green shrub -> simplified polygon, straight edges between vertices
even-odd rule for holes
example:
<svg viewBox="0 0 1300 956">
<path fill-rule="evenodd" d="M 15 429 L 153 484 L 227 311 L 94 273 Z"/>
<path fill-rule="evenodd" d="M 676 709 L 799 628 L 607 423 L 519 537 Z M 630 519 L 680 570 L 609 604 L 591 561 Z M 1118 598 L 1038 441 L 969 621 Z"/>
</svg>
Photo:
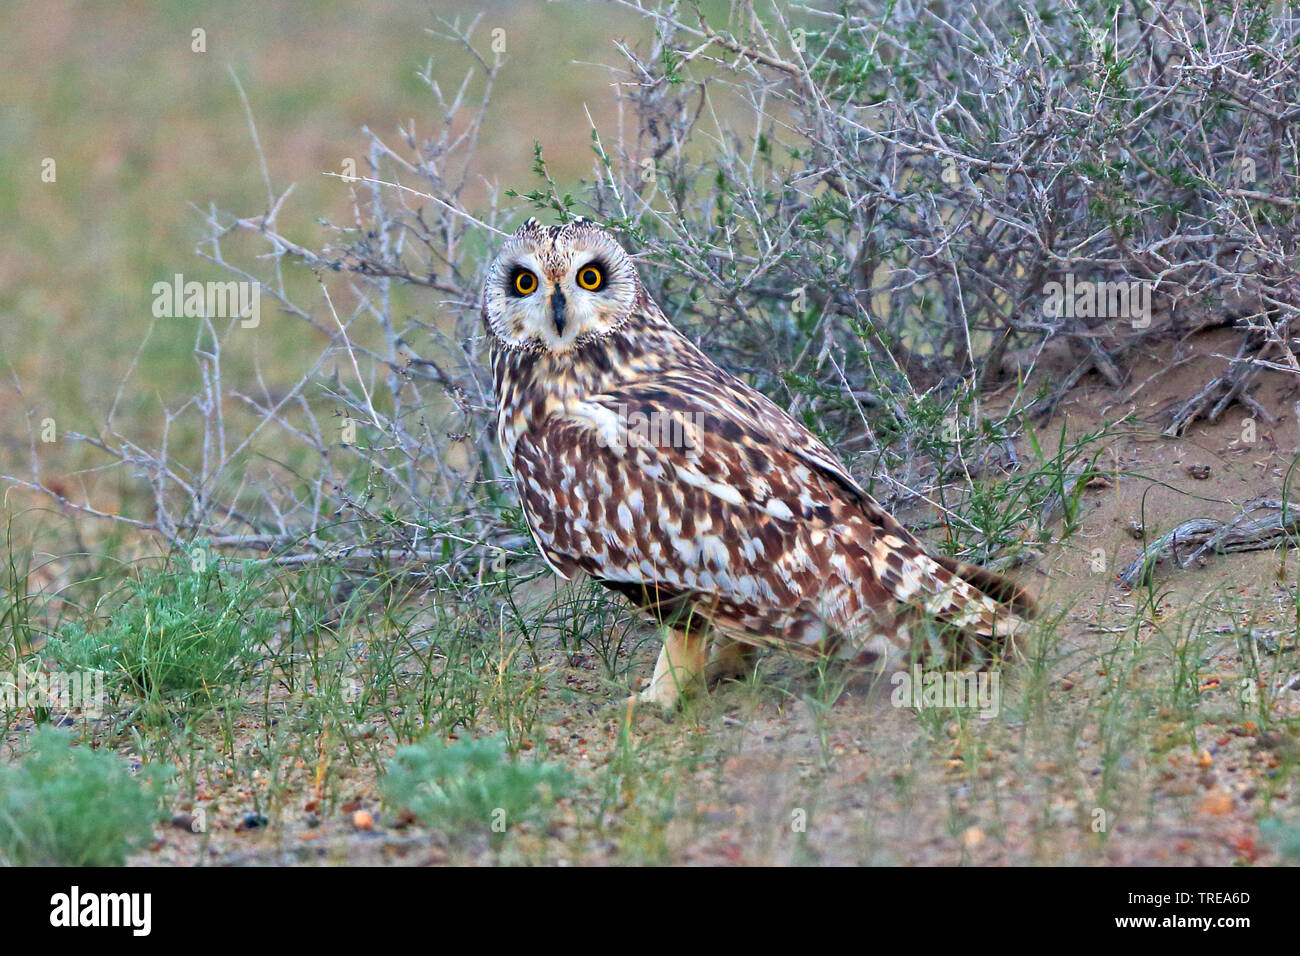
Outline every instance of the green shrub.
<svg viewBox="0 0 1300 956">
<path fill-rule="evenodd" d="M 1288 823 L 1272 817 L 1260 823 L 1260 833 L 1277 851 L 1285 863 L 1293 865 L 1300 862 L 1300 823 L 1292 822 Z"/>
<path fill-rule="evenodd" d="M 495 737 L 449 743 L 434 736 L 399 749 L 380 784 L 387 805 L 407 809 L 428 826 L 453 832 L 480 830 L 499 838 L 507 827 L 523 820 L 543 820 L 555 800 L 568 790 L 571 778 L 562 768 L 541 763 L 510 761 L 505 740 Z"/>
<path fill-rule="evenodd" d="M 150 841 L 158 796 L 156 783 L 144 785 L 129 773 L 125 761 L 112 754 L 72 745 L 67 733 L 45 727 L 34 735 L 31 753 L 16 764 L 0 767 L 0 856 L 11 865 L 61 865 L 94 866 L 122 865 L 128 852 Z"/>
<path fill-rule="evenodd" d="M 132 585 L 130 598 L 113 612 L 104 628 L 93 632 L 80 622 L 69 624 L 47 645 L 46 653 L 67 669 L 106 671 L 109 680 L 121 678 L 142 695 L 206 692 L 236 682 L 253 658 L 256 648 L 270 637 L 277 613 L 255 607 L 261 592 L 246 576 L 234 581 L 214 564 L 201 571 L 167 572 L 148 577 Z"/>
</svg>

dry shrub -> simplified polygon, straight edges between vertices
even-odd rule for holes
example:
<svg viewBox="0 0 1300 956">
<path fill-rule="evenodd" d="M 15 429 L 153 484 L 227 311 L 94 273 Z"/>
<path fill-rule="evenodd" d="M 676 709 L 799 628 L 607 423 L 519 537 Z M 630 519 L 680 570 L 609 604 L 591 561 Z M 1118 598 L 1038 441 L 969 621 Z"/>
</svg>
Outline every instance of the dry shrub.
<svg viewBox="0 0 1300 956">
<path fill-rule="evenodd" d="M 35 467 L 24 482 L 83 512 L 130 522 L 184 548 L 199 538 L 291 566 L 329 559 L 409 565 L 432 577 L 481 575 L 529 548 L 495 442 L 478 302 L 481 274 L 501 235 L 531 211 L 592 215 L 621 233 L 664 309 L 722 363 L 786 405 L 900 493 L 940 480 L 952 444 L 934 437 L 944 417 L 978 418 L 980 389 L 1031 370 L 1049 340 L 1068 342 L 1077 364 L 1053 394 L 1020 392 L 1014 407 L 961 453 L 998 453 L 1023 413 L 1046 410 L 1086 373 L 1121 384 L 1135 346 L 1172 330 L 1235 322 L 1242 332 L 1240 353 L 1221 379 L 1196 387 L 1168 424 L 1171 434 L 1238 401 L 1254 407 L 1249 388 L 1262 369 L 1300 372 L 1291 342 L 1299 303 L 1296 212 L 1300 205 L 1300 22 L 1275 13 L 1272 3 L 986 3 L 855 0 L 832 8 L 735 3 L 726 22 L 711 22 L 685 3 L 621 3 L 643 12 L 651 38 L 618 46 L 618 128 L 592 129 L 593 175 L 569 193 L 553 182 L 539 147 L 534 187 L 505 191 L 469 210 L 478 141 L 501 64 L 475 25 L 443 24 L 446 40 L 471 50 L 477 65 L 451 96 L 429 75 L 430 97 L 445 119 L 434 139 L 387 142 L 371 132 L 365 166 L 339 182 L 353 197 L 356 216 L 309 249 L 277 231 L 283 196 L 271 191 L 257 214 L 210 213 L 201 255 L 260 287 L 276 308 L 317 330 L 323 345 L 291 387 L 222 380 L 221 349 L 243 331 L 239 320 L 202 319 L 195 351 L 202 389 L 167 416 L 201 435 L 184 459 L 166 443 L 148 448 L 109 425 L 91 442 L 148 489 L 149 513 L 117 516 L 48 485 Z M 1093 290 L 1095 308 L 1052 309 L 1054 283 Z M 311 302 L 290 295 L 285 272 L 306 265 L 322 279 Z M 236 234 L 260 247 L 248 256 L 226 255 Z M 1113 291 L 1135 290 L 1126 312 Z"/>
</svg>

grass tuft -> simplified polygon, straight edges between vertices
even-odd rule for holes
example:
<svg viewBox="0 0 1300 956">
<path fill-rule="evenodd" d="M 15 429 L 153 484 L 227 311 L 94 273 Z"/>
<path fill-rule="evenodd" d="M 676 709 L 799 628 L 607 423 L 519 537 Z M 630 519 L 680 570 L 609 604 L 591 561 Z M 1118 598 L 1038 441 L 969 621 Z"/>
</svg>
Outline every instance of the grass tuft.
<svg viewBox="0 0 1300 956">
<path fill-rule="evenodd" d="M 520 822 L 542 820 L 553 803 L 569 789 L 571 783 L 568 773 L 557 766 L 508 758 L 507 742 L 496 736 L 473 740 L 447 742 L 435 737 L 399 749 L 380 785 L 387 805 L 411 811 L 425 825 L 447 831 L 449 836 L 488 833 L 498 843 L 510 827 Z"/>
<path fill-rule="evenodd" d="M 19 763 L 0 767 L 0 855 L 11 865 L 107 866 L 124 864 L 127 854 L 150 841 L 157 802 L 157 779 L 143 783 L 129 773 L 126 762 L 113 754 L 72 745 L 69 734 L 48 727 L 33 734 L 31 753 Z"/>
<path fill-rule="evenodd" d="M 277 616 L 272 609 L 252 607 L 261 590 L 247 575 L 236 578 L 214 564 L 201 570 L 167 571 L 145 576 L 131 585 L 129 598 L 113 611 L 104 627 L 92 630 L 82 622 L 68 622 L 48 644 L 46 653 L 65 669 L 104 671 L 107 679 L 149 701 L 166 695 L 184 700 L 198 692 L 208 694 L 237 682 L 271 633 Z"/>
</svg>

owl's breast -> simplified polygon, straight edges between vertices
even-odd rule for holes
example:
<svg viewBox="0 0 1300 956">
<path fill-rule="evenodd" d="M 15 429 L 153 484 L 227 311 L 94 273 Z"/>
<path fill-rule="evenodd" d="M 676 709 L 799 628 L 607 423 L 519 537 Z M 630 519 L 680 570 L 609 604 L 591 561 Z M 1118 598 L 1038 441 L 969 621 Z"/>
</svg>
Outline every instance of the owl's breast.
<svg viewBox="0 0 1300 956">
<path fill-rule="evenodd" d="M 612 441 L 619 424 L 604 405 L 591 400 L 609 386 L 612 370 L 606 361 L 595 362 L 591 360 L 592 349 L 586 349 L 581 356 L 558 357 L 545 353 L 525 353 L 503 350 L 494 357 L 494 383 L 497 406 L 497 438 L 508 465 L 516 472 L 516 449 L 521 436 L 542 431 L 555 420 L 568 421 L 601 434 Z"/>
<path fill-rule="evenodd" d="M 513 473 L 515 448 L 520 437 L 528 430 L 530 422 L 545 414 L 544 391 L 537 380 L 537 359 L 533 355 L 497 348 L 493 355 L 493 370 L 496 411 L 497 439 L 507 465 Z"/>
</svg>

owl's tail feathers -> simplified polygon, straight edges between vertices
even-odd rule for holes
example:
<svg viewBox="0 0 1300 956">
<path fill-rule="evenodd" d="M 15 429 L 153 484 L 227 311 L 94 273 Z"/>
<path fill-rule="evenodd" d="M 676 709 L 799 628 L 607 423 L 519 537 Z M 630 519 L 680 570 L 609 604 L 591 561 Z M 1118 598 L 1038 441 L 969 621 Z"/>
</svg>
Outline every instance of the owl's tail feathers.
<svg viewBox="0 0 1300 956">
<path fill-rule="evenodd" d="M 964 580 L 1000 604 L 1007 605 L 1016 616 L 1027 619 L 1035 618 L 1038 612 L 1035 600 L 1024 587 L 1011 579 L 990 570 L 958 561 L 954 558 L 946 556 L 935 556 L 934 560 L 942 567 Z"/>
<path fill-rule="evenodd" d="M 1008 578 L 986 569 L 962 563 L 950 557 L 924 554 L 917 560 L 925 568 L 928 587 L 923 589 L 917 602 L 925 615 L 966 635 L 969 644 L 974 644 L 984 652 L 997 652 L 1005 656 L 1017 653 L 1017 639 L 1028 631 L 1030 619 L 1037 613 L 1034 600 L 1025 589 Z"/>
</svg>

